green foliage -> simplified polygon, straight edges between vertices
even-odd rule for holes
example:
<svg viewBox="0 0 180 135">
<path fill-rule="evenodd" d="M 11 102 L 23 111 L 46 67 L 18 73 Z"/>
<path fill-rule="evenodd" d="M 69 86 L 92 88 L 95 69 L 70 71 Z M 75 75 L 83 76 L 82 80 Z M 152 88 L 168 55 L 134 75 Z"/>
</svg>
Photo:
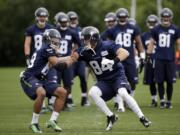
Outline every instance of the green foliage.
<svg viewBox="0 0 180 135">
<path fill-rule="evenodd" d="M 115 12 L 118 8 L 123 7 L 127 8 L 130 12 L 131 0 L 0 0 L 0 14 L 1 18 L 0 25 L 0 33 L 1 37 L 0 44 L 0 62 L 1 60 L 0 66 L 10 66 L 15 65 L 19 66 L 25 64 L 24 56 L 23 54 L 24 34 L 25 28 L 34 23 L 34 12 L 38 7 L 43 6 L 49 10 L 50 14 L 50 21 L 53 25 L 54 20 L 53 19 L 55 14 L 60 11 L 69 12 L 67 11 L 74 10 L 79 14 L 81 27 L 82 26 L 92 25 L 98 27 L 102 32 L 105 28 L 104 21 L 104 17 L 107 12 L 111 11 Z M 136 18 L 139 25 L 142 31 L 146 31 L 146 25 L 145 21 L 147 16 L 152 13 L 156 15 L 156 0 L 137 0 L 137 13 Z M 172 9 L 174 13 L 174 19 L 175 24 L 180 25 L 180 20 L 177 18 L 180 14 L 179 6 L 180 2 L 179 0 L 162 0 L 163 7 L 168 7 Z"/>
</svg>

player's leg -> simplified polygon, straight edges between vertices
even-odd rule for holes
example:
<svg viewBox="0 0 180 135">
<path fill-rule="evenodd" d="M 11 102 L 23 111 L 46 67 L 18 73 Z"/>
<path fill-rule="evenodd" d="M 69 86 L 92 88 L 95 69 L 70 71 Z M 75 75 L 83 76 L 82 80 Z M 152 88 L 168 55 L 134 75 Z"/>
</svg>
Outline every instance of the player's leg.
<svg viewBox="0 0 180 135">
<path fill-rule="evenodd" d="M 97 106 L 107 117 L 107 125 L 106 130 L 111 130 L 113 125 L 117 120 L 118 119 L 117 115 L 113 114 L 113 113 L 109 108 L 106 103 L 105 100 L 111 99 L 112 98 L 115 94 L 112 90 L 109 86 L 102 82 L 99 82 L 95 85 L 97 86 L 92 86 L 89 92 L 89 96 L 90 96 Z M 112 94 L 114 93 L 114 95 Z"/>
<path fill-rule="evenodd" d="M 46 79 L 50 82 L 54 82 L 58 83 L 58 73 L 56 69 L 52 68 L 48 71 L 48 72 L 46 76 Z M 54 103 L 56 98 L 55 96 L 52 96 L 48 97 L 48 108 L 47 106 L 48 111 L 52 112 L 53 110 Z"/>
<path fill-rule="evenodd" d="M 33 114 L 30 126 L 31 130 L 35 133 L 42 133 L 41 129 L 40 128 L 38 123 L 39 121 L 40 112 L 46 93 L 42 86 L 42 84 L 35 78 L 31 77 L 30 79 L 28 78 L 21 77 L 21 85 L 23 89 L 27 96 L 28 96 L 33 100 L 34 100 Z"/>
<path fill-rule="evenodd" d="M 117 93 L 116 96 L 114 98 L 114 102 L 115 102 L 114 106 L 115 110 L 119 111 L 120 112 L 125 112 L 125 109 L 123 100 Z"/>
<path fill-rule="evenodd" d="M 166 70 L 167 80 L 167 84 L 166 91 L 167 97 L 166 108 L 171 109 L 172 107 L 172 102 L 171 104 L 173 92 L 173 83 L 175 79 L 175 66 L 174 62 L 168 62 L 166 66 Z"/>
<path fill-rule="evenodd" d="M 164 97 L 165 91 L 164 87 L 165 73 L 165 66 L 163 61 L 157 60 L 156 59 L 154 73 L 155 79 L 155 81 L 158 85 L 158 90 L 160 101 L 160 108 L 163 108 L 161 109 L 165 108 L 165 95 Z"/>
<path fill-rule="evenodd" d="M 52 128 L 54 131 L 58 131 L 59 132 L 63 130 L 57 125 L 57 121 L 59 114 L 59 112 L 63 109 L 65 101 L 67 95 L 67 91 L 62 87 L 58 87 L 60 86 L 54 81 L 55 82 L 49 81 L 50 82 L 46 81 L 48 82 L 44 84 L 45 90 L 46 88 L 47 95 L 48 97 L 52 96 L 56 96 L 52 113 L 50 120 L 46 123 L 46 125 L 48 128 Z"/>
<path fill-rule="evenodd" d="M 151 96 L 152 103 L 151 101 L 151 106 L 153 107 L 157 107 L 157 91 L 155 82 L 154 82 L 150 84 L 149 83 L 149 87 Z"/>
<path fill-rule="evenodd" d="M 149 85 L 149 87 L 151 98 L 151 107 L 157 107 L 157 91 L 156 84 L 154 80 L 154 69 L 153 65 L 155 64 L 150 63 L 146 63 L 144 71 L 144 75 L 143 82 L 144 84 Z"/>
<path fill-rule="evenodd" d="M 77 63 L 77 75 L 78 75 L 80 80 L 81 94 L 81 106 L 89 106 L 90 104 L 88 99 L 87 88 L 87 83 L 86 79 L 85 70 L 86 65 L 85 62 L 81 61 Z"/>
<path fill-rule="evenodd" d="M 68 68 L 64 70 L 63 75 L 63 81 L 64 87 L 67 91 L 68 95 L 66 100 L 65 107 L 71 108 L 75 106 L 73 102 L 71 90 L 72 86 L 73 74 L 73 67 L 71 66 L 72 67 L 68 67 Z"/>
<path fill-rule="evenodd" d="M 118 90 L 119 97 L 120 95 L 123 99 L 128 105 L 131 110 L 137 115 L 140 120 L 140 121 L 145 127 L 149 127 L 151 123 L 144 115 L 141 110 L 137 103 L 132 96 L 129 95 L 126 88 L 124 87 L 120 88 Z"/>
</svg>

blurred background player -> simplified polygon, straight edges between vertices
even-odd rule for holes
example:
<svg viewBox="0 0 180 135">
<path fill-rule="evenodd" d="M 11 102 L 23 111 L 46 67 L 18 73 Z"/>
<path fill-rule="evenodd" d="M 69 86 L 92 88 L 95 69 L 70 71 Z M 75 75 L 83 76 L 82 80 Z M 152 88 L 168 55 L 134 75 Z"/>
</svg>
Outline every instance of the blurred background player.
<svg viewBox="0 0 180 135">
<path fill-rule="evenodd" d="M 47 23 L 48 21 L 49 13 L 47 9 L 43 7 L 39 7 L 41 8 L 37 8 L 34 14 L 35 14 L 35 24 L 32 25 L 27 28 L 25 32 L 25 38 L 24 49 L 24 53 L 26 58 L 26 62 L 27 66 L 30 64 L 30 60 L 32 55 L 34 52 L 34 51 L 39 50 L 42 46 L 42 41 L 43 37 L 42 34 L 43 34 L 45 30 L 52 28 L 53 26 Z M 45 101 L 44 102 L 42 108 L 41 113 L 43 113 L 47 112 Z M 52 108 L 51 103 L 50 105 L 48 100 L 48 108 L 50 109 Z"/>
<path fill-rule="evenodd" d="M 173 23 L 172 25 L 173 13 L 169 8 L 163 8 L 160 13 L 160 24 L 152 29 L 151 32 L 152 37 L 150 51 L 146 52 L 148 53 L 152 53 L 152 50 L 154 45 L 156 46 L 155 55 L 155 70 L 154 68 L 155 80 L 157 84 L 158 82 L 158 88 L 160 100 L 160 108 L 166 108 L 171 109 L 172 107 L 172 102 L 171 104 L 173 92 L 173 83 L 175 79 L 175 42 L 179 50 L 180 48 L 180 36 L 178 33 L 178 29 Z M 165 93 L 164 82 L 166 82 L 166 88 L 167 100 L 165 103 Z"/>
<path fill-rule="evenodd" d="M 54 18 L 58 20 L 57 21 L 56 23 L 57 25 L 56 29 L 60 32 L 62 39 L 61 41 L 60 56 L 70 56 L 74 46 L 73 45 L 75 44 L 79 46 L 77 47 L 81 46 L 81 41 L 78 34 L 76 32 L 69 28 L 68 24 L 69 22 L 69 17 L 63 12 L 59 12 L 56 17 Z M 68 95 L 65 106 L 65 109 L 72 109 L 72 108 L 74 105 L 72 97 L 71 91 L 73 76 L 73 66 L 69 66 L 64 70 L 58 73 L 59 82 L 61 83 L 62 80 L 64 87 L 68 92 Z"/>
<path fill-rule="evenodd" d="M 104 20 L 106 28 L 106 29 L 105 31 L 101 33 L 101 36 L 102 40 L 111 40 L 107 38 L 109 37 L 106 35 L 108 33 L 104 32 L 108 29 L 111 29 L 113 27 L 117 24 L 117 20 L 116 15 L 114 12 L 109 12 L 105 15 Z M 124 112 L 125 110 L 124 105 L 122 99 L 122 97 L 121 99 L 118 95 L 114 97 L 114 103 L 115 101 L 114 108 L 114 109 L 120 112 Z"/>
<path fill-rule="evenodd" d="M 56 72 L 50 72 L 48 71 L 52 68 L 49 66 L 51 66 L 55 67 L 53 69 L 62 70 L 65 65 L 67 66 L 67 64 L 65 64 L 63 59 L 57 57 L 58 51 L 59 50 L 61 37 L 59 33 L 56 29 L 50 29 L 46 30 L 43 36 L 43 46 L 38 50 L 34 51 L 34 52 L 30 60 L 30 64 L 28 66 L 25 71 L 22 72 L 20 76 L 20 80 L 22 88 L 27 96 L 31 99 L 34 100 L 33 113 L 32 120 L 30 125 L 30 129 L 35 133 L 42 133 L 42 132 L 39 126 L 39 121 L 40 111 L 44 100 L 47 95 L 47 97 L 56 96 L 56 99 L 54 105 L 53 111 L 50 119 L 46 124 L 47 128 L 51 128 L 55 131 L 61 132 L 63 130 L 57 125 L 57 121 L 59 114 L 59 113 L 62 109 L 67 95 L 67 91 L 62 87 L 60 87 L 57 81 L 57 74 L 56 70 L 53 70 Z"/>
<path fill-rule="evenodd" d="M 154 47 L 153 54 L 148 56 L 147 54 L 146 60 L 144 74 L 143 83 L 149 85 L 150 92 L 151 96 L 151 101 L 152 99 L 151 106 L 153 107 L 157 107 L 157 91 L 156 84 L 154 78 L 154 67 L 155 61 L 154 59 L 155 49 Z M 158 17 L 155 15 L 152 14 L 148 16 L 146 20 L 146 24 L 148 28 L 148 31 L 143 33 L 141 36 L 142 42 L 145 49 L 147 51 L 149 44 L 150 44 L 150 40 L 152 36 L 151 37 L 151 32 L 150 32 L 154 27 L 158 25 L 159 21 Z"/>
<path fill-rule="evenodd" d="M 108 12 L 105 16 L 104 20 L 106 28 L 107 29 L 109 29 L 113 27 L 117 24 L 116 14 L 113 12 Z M 105 31 L 101 33 L 101 36 L 102 40 L 109 40 L 107 39 L 108 37 L 106 34 L 105 36 L 106 32 Z"/>
<path fill-rule="evenodd" d="M 74 79 L 77 75 L 78 76 L 80 80 L 81 94 L 81 106 L 89 106 L 90 104 L 88 100 L 87 89 L 87 83 L 85 71 L 86 65 L 84 61 L 78 61 L 73 64 L 73 77 Z M 76 32 L 79 36 L 80 39 L 81 37 L 81 27 L 79 26 L 79 22 L 78 18 L 79 20 L 77 13 L 73 11 L 69 11 L 67 14 L 69 18 L 70 22 L 69 23 L 69 28 Z M 77 44 L 74 44 L 74 49 L 77 49 L 78 48 Z"/>
<path fill-rule="evenodd" d="M 109 29 L 108 28 L 105 32 L 107 36 L 106 40 L 108 38 L 116 42 L 116 44 L 122 45 L 120 46 L 128 51 L 129 53 L 130 54 L 128 58 L 122 62 L 122 63 L 124 67 L 127 78 L 130 83 L 132 89 L 131 93 L 132 97 L 134 95 L 134 91 L 138 82 L 135 60 L 134 42 L 135 40 L 135 44 L 137 47 L 138 53 L 140 56 L 140 60 L 143 64 L 145 58 L 145 54 L 141 40 L 140 36 L 140 32 L 138 28 L 134 25 L 129 24 L 128 21 L 129 13 L 126 8 L 121 8 L 116 11 L 117 23 L 113 28 Z"/>
</svg>

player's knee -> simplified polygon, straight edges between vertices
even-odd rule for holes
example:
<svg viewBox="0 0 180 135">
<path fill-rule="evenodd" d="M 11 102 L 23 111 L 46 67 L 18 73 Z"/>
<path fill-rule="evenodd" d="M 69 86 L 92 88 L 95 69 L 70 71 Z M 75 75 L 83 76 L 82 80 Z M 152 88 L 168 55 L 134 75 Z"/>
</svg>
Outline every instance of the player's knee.
<svg viewBox="0 0 180 135">
<path fill-rule="evenodd" d="M 37 97 L 45 98 L 46 94 L 46 91 L 41 87 L 37 89 L 36 94 L 37 92 Z"/>
<path fill-rule="evenodd" d="M 123 98 L 124 98 L 129 95 L 126 88 L 119 88 L 118 90 L 118 94 Z"/>
<path fill-rule="evenodd" d="M 55 96 L 59 98 L 65 98 L 67 95 L 67 90 L 66 90 L 62 87 L 58 87 L 55 92 Z"/>
<path fill-rule="evenodd" d="M 102 94 L 101 90 L 96 86 L 92 86 L 90 90 L 89 91 L 89 96 L 92 98 L 96 96 L 101 96 Z"/>
</svg>

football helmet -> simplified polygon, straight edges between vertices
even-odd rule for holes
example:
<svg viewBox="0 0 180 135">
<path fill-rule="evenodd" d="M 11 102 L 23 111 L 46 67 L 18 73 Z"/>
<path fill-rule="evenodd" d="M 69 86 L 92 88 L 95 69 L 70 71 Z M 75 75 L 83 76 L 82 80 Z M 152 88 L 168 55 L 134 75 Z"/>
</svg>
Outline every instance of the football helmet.
<svg viewBox="0 0 180 135">
<path fill-rule="evenodd" d="M 159 21 L 158 17 L 156 15 L 152 14 L 148 16 L 146 20 L 146 24 L 149 29 L 153 29 L 157 24 L 158 26 Z"/>
<path fill-rule="evenodd" d="M 59 12 L 57 16 L 57 20 L 61 30 L 66 30 L 68 26 L 69 18 L 64 12 Z"/>
<path fill-rule="evenodd" d="M 67 14 L 70 20 L 70 26 L 74 28 L 78 25 L 79 21 L 78 23 L 78 17 L 77 13 L 73 11 L 69 11 Z"/>
<path fill-rule="evenodd" d="M 104 20 L 106 23 L 107 28 L 109 28 L 113 27 L 116 23 L 116 14 L 112 12 L 110 12 L 106 14 Z"/>
<path fill-rule="evenodd" d="M 50 45 L 51 48 L 56 49 L 60 48 L 61 35 L 60 34 L 58 31 L 59 30 L 53 29 L 47 29 L 43 34 L 43 40 Z"/>
<path fill-rule="evenodd" d="M 87 26 L 89 27 L 84 27 L 82 30 L 81 36 L 84 44 L 85 46 L 85 48 L 94 49 L 95 48 L 97 44 L 100 39 L 100 34 L 98 29 L 92 26 Z"/>
<path fill-rule="evenodd" d="M 128 23 L 132 25 L 136 25 L 136 20 L 133 18 L 129 18 L 128 21 Z"/>
<path fill-rule="evenodd" d="M 41 8 L 37 8 L 34 14 L 35 14 L 35 19 L 40 26 L 45 26 L 45 25 L 48 20 L 49 14 L 47 9 L 43 7 L 39 7 Z"/>
<path fill-rule="evenodd" d="M 160 13 L 161 20 L 161 24 L 165 26 L 169 26 L 171 24 L 173 17 L 173 11 L 172 13 L 171 9 L 167 8 L 163 8 Z"/>
<path fill-rule="evenodd" d="M 127 22 L 129 17 L 129 13 L 127 9 L 123 8 L 119 8 L 116 12 L 116 16 L 119 24 L 121 25 L 125 25 Z"/>
</svg>

